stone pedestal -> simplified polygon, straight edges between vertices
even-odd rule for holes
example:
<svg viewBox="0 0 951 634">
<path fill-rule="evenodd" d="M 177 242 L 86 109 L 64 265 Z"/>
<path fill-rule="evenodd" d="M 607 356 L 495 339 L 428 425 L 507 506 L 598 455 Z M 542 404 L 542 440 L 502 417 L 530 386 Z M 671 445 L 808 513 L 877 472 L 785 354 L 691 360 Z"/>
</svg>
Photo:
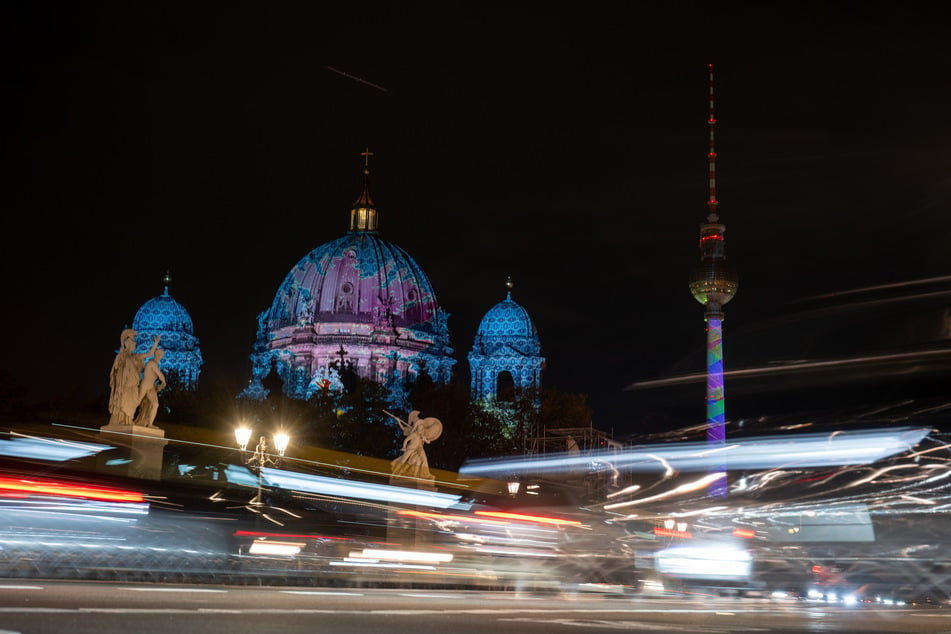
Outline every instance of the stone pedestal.
<svg viewBox="0 0 951 634">
<path fill-rule="evenodd" d="M 426 544 L 431 541 L 429 533 L 432 525 L 430 521 L 411 516 L 397 515 L 397 510 L 403 510 L 390 507 L 387 519 L 387 541 L 401 544 L 403 547 L 410 548 Z M 433 478 L 411 478 L 392 476 L 388 484 L 392 486 L 429 491 L 436 491 Z M 429 508 L 409 506 L 404 510 L 417 510 L 431 512 Z"/>
<path fill-rule="evenodd" d="M 169 443 L 165 438 L 164 430 L 154 427 L 146 427 L 139 425 L 122 425 L 108 424 L 99 428 L 104 442 L 127 449 L 129 461 L 122 467 L 109 469 L 122 471 L 124 475 L 131 477 L 154 480 L 160 480 L 162 475 L 164 447 Z M 110 452 L 106 452 L 106 459 Z"/>
<path fill-rule="evenodd" d="M 413 478 L 397 476 L 391 476 L 389 480 L 389 485 L 413 489 L 436 492 L 434 476 Z"/>
</svg>

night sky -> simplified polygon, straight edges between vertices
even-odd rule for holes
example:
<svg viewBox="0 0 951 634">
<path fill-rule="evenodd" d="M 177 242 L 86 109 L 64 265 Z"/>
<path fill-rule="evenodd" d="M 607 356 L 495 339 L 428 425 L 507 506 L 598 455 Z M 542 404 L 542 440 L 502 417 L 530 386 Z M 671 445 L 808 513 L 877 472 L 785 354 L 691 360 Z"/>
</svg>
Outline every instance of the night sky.
<svg viewBox="0 0 951 634">
<path fill-rule="evenodd" d="M 588 394 L 597 428 L 625 428 L 625 385 L 659 375 L 704 343 L 703 312 L 686 287 L 707 199 L 707 64 L 716 64 L 719 213 L 727 228 L 727 256 L 740 275 L 740 293 L 726 308 L 725 355 L 729 367 L 729 331 L 780 311 L 796 298 L 863 286 L 951 274 L 951 47 L 947 42 L 951 13 L 947 3 L 628 3 L 576 3 L 565 9 L 444 3 L 367 5 L 328 10 L 327 3 L 22 3 L 2 8 L 4 168 L 2 253 L 4 300 L 0 374 L 5 384 L 23 385 L 41 399 L 92 399 L 105 394 L 120 333 L 143 302 L 161 293 L 165 270 L 172 274 L 171 294 L 191 312 L 205 361 L 201 381 L 239 391 L 247 382 L 256 320 L 291 267 L 313 248 L 346 233 L 351 202 L 359 195 L 363 148 L 371 149 L 372 189 L 383 237 L 407 250 L 428 274 L 448 319 L 460 372 L 482 315 L 505 296 L 506 275 L 514 279 L 513 297 L 534 317 L 547 361 L 544 383 L 563 391 Z"/>
</svg>

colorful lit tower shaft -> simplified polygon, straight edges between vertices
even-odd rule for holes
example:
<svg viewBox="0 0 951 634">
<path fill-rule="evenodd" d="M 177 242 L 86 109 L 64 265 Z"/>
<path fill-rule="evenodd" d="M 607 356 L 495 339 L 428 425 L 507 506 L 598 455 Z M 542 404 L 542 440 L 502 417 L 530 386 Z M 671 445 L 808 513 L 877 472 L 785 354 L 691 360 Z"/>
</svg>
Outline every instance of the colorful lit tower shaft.
<svg viewBox="0 0 951 634">
<path fill-rule="evenodd" d="M 704 305 L 707 336 L 707 377 L 706 408 L 708 428 L 708 441 L 714 444 L 722 444 L 725 440 L 725 412 L 722 339 L 723 306 L 733 298 L 737 289 L 737 277 L 726 261 L 725 250 L 725 225 L 719 222 L 716 194 L 714 129 L 715 125 L 713 68 L 712 63 L 709 67 L 709 187 L 708 214 L 705 222 L 700 226 L 700 262 L 693 270 L 690 281 L 690 290 L 696 300 Z M 721 495 L 726 493 L 725 483 L 722 478 L 713 493 Z"/>
<path fill-rule="evenodd" d="M 707 433 L 707 438 L 709 442 L 721 443 L 725 441 L 725 408 L 723 378 L 722 334 L 722 319 L 707 317 L 707 374 L 706 409 L 708 426 Z"/>
</svg>

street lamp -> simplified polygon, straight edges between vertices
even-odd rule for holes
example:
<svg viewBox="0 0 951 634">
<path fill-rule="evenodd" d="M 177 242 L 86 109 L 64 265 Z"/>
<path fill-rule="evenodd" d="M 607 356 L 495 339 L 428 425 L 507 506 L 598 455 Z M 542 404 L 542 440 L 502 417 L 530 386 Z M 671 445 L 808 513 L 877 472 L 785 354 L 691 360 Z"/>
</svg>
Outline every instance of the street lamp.
<svg viewBox="0 0 951 634">
<path fill-rule="evenodd" d="M 261 435 L 254 451 L 249 456 L 246 452 L 252 433 L 252 429 L 243 425 L 235 429 L 235 439 L 241 451 L 244 462 L 251 470 L 257 474 L 257 494 L 248 504 L 253 505 L 263 505 L 261 498 L 262 486 L 262 468 L 266 466 L 279 466 L 289 444 L 290 436 L 282 431 L 274 434 L 272 440 L 278 456 L 268 452 L 268 444 L 265 436 Z"/>
</svg>

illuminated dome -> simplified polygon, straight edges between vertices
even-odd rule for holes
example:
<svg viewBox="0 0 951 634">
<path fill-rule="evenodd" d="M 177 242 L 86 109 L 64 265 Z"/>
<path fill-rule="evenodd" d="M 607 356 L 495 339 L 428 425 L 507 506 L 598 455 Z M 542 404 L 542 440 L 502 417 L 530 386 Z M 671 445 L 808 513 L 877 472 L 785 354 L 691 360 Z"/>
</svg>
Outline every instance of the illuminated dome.
<svg viewBox="0 0 951 634">
<path fill-rule="evenodd" d="M 297 398 L 308 398 L 316 389 L 339 386 L 341 369 L 355 372 L 359 376 L 395 386 L 417 376 L 423 368 L 436 383 L 449 382 L 453 363 L 446 314 L 439 306 L 429 278 L 405 250 L 377 236 L 377 212 L 369 193 L 369 171 L 365 164 L 363 191 L 351 209 L 350 231 L 341 238 L 322 244 L 303 257 L 284 278 L 269 309 L 258 315 L 258 334 L 252 359 L 252 381 L 242 395 L 260 399 L 266 395 L 262 381 L 274 366 L 283 381 L 285 394 Z"/>
<path fill-rule="evenodd" d="M 477 347 L 485 354 L 491 354 L 505 348 L 512 348 L 522 352 L 538 353 L 540 349 L 540 343 L 535 326 L 526 310 L 512 299 L 509 293 L 506 299 L 492 307 L 483 318 L 478 329 L 476 340 Z"/>
<path fill-rule="evenodd" d="M 199 339 L 195 337 L 192 319 L 186 308 L 169 294 L 170 275 L 166 274 L 163 281 L 165 285 L 163 294 L 146 301 L 138 310 L 133 320 L 132 327 L 137 333 L 137 352 L 147 352 L 151 347 L 155 336 L 160 336 L 159 345 L 165 352 L 160 364 L 162 371 L 186 390 L 195 388 L 203 361 L 200 350 Z"/>
<path fill-rule="evenodd" d="M 506 380 L 505 373 L 509 375 L 514 388 L 521 390 L 536 390 L 540 387 L 541 375 L 545 360 L 541 355 L 540 339 L 534 323 L 526 310 L 511 298 L 511 281 L 509 281 L 506 299 L 493 306 L 484 316 L 477 331 L 473 348 L 468 357 L 471 374 L 471 392 L 473 397 L 484 399 L 494 398 L 499 393 L 500 379 Z"/>
<path fill-rule="evenodd" d="M 433 330 L 438 307 L 433 289 L 424 272 L 407 252 L 373 233 L 352 232 L 340 238 L 317 247 L 297 263 L 282 283 L 269 311 L 269 328 L 276 329 L 316 323 L 379 322 L 387 327 L 416 327 Z"/>
<path fill-rule="evenodd" d="M 185 307 L 170 296 L 166 288 L 165 293 L 149 300 L 138 310 L 133 322 L 133 328 L 141 332 L 148 331 L 157 331 L 170 332 L 193 335 L 194 331 L 192 319 Z"/>
</svg>

